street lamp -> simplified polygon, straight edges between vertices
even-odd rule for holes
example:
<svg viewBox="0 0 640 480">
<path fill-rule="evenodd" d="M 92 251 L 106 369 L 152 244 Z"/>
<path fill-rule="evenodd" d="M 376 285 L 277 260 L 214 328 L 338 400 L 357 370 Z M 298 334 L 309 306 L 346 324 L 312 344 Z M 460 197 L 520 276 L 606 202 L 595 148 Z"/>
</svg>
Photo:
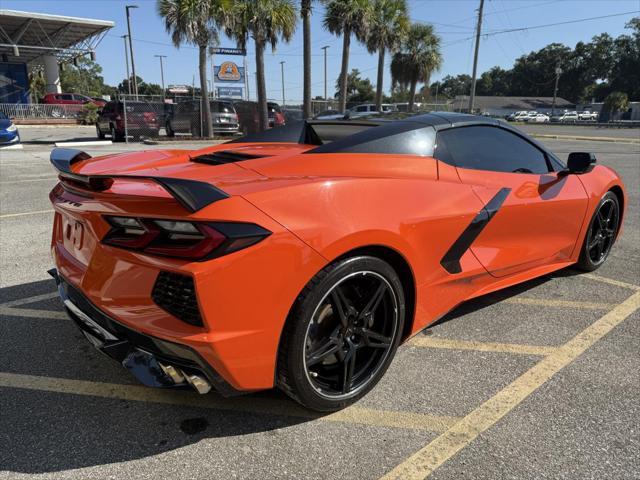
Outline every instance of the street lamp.
<svg viewBox="0 0 640 480">
<path fill-rule="evenodd" d="M 128 93 L 130 96 L 132 92 L 131 89 L 131 78 L 129 68 L 128 47 L 127 40 L 129 35 L 125 34 L 120 37 L 124 39 L 124 41 L 125 63 L 126 61 L 126 75 L 127 81 Z"/>
<path fill-rule="evenodd" d="M 139 7 L 136 5 L 125 5 L 126 14 L 128 31 L 129 47 L 130 52 L 133 82 L 134 90 L 133 90 L 137 100 L 138 93 L 138 89 L 136 75 L 133 48 L 131 31 L 130 18 L 130 14 L 129 10 L 137 8 Z"/>
<path fill-rule="evenodd" d="M 328 109 L 327 87 L 327 50 L 330 46 L 325 46 L 321 48 L 324 52 L 324 92 L 325 108 Z"/>
<path fill-rule="evenodd" d="M 163 68 L 163 58 L 166 58 L 166 55 L 155 55 L 153 56 L 159 58 L 160 62 L 161 78 L 162 90 L 162 92 L 163 102 L 165 98 L 165 86 Z"/>
<path fill-rule="evenodd" d="M 283 108 L 285 105 L 285 94 L 284 75 L 284 64 L 287 62 L 283 61 L 280 61 L 281 69 L 282 89 L 282 102 Z"/>
</svg>

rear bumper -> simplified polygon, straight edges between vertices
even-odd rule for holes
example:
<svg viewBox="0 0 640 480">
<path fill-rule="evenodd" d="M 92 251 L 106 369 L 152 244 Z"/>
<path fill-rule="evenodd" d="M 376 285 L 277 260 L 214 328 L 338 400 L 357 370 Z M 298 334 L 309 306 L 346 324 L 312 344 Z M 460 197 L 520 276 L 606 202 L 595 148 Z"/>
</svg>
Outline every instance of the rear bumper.
<svg viewBox="0 0 640 480">
<path fill-rule="evenodd" d="M 188 346 L 160 339 L 132 329 L 115 320 L 96 307 L 77 289 L 68 283 L 56 270 L 52 268 L 49 272 L 56 281 L 59 295 L 68 315 L 92 344 L 100 351 L 121 364 L 146 386 L 162 388 L 171 388 L 192 386 L 200 393 L 207 393 L 211 387 L 224 397 L 233 396 L 242 393 L 231 386 L 193 349 Z"/>
</svg>

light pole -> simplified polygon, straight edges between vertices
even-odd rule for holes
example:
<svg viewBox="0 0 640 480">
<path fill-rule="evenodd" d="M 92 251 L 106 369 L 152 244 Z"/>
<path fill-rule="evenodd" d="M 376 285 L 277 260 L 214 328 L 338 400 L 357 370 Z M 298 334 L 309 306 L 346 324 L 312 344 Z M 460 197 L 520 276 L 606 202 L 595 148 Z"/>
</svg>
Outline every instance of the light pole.
<svg viewBox="0 0 640 480">
<path fill-rule="evenodd" d="M 163 68 L 163 58 L 166 58 L 166 55 L 153 55 L 158 58 L 159 58 L 160 62 L 161 80 L 162 88 L 162 92 L 163 102 L 165 98 L 165 86 Z"/>
<path fill-rule="evenodd" d="M 284 64 L 287 62 L 283 61 L 280 61 L 281 69 L 282 92 L 282 105 L 284 108 L 285 104 L 285 94 L 284 75 Z"/>
<path fill-rule="evenodd" d="M 476 82 L 477 66 L 479 49 L 479 45 L 481 33 L 482 19 L 483 12 L 484 0 L 480 0 L 476 36 L 476 40 L 474 57 L 472 79 L 472 85 L 470 94 L 469 105 L 469 113 L 473 115 L 475 96 Z"/>
<path fill-rule="evenodd" d="M 131 89 L 131 78 L 129 69 L 128 48 L 127 41 L 128 35 L 126 34 L 121 36 L 122 39 L 123 37 L 124 43 L 125 58 L 126 66 L 126 75 L 127 81 L 128 93 L 130 96 L 132 92 Z"/>
<path fill-rule="evenodd" d="M 327 110 L 328 108 L 327 87 L 327 50 L 330 46 L 325 46 L 321 48 L 324 52 L 324 92 L 325 106 Z"/>
<path fill-rule="evenodd" d="M 554 93 L 553 97 L 552 108 L 551 116 L 553 117 L 555 114 L 555 110 L 557 94 L 558 88 L 559 78 L 562 72 L 562 70 L 558 64 L 555 69 L 556 78 L 555 79 Z"/>
<path fill-rule="evenodd" d="M 129 10 L 137 8 L 139 7 L 136 5 L 126 5 L 125 9 L 126 11 L 127 25 L 128 29 L 129 45 L 131 60 L 131 64 L 133 80 L 134 92 L 137 101 L 138 89 L 136 75 L 133 50 L 131 30 L 130 19 L 130 14 Z"/>
</svg>

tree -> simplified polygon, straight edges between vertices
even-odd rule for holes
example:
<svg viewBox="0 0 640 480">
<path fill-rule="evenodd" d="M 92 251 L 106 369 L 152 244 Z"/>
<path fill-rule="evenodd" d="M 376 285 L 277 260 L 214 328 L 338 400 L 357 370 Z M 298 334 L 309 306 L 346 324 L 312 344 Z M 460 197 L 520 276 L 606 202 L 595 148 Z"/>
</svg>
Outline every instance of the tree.
<svg viewBox="0 0 640 480">
<path fill-rule="evenodd" d="M 406 35 L 409 25 L 406 2 L 405 0 L 375 0 L 373 6 L 373 11 L 371 17 L 370 31 L 367 40 L 367 48 L 370 53 L 378 52 L 378 58 L 376 92 L 375 102 L 377 111 L 381 111 L 384 72 L 385 50 L 389 50 L 393 52 L 399 48 Z"/>
<path fill-rule="evenodd" d="M 46 93 L 46 85 L 42 69 L 37 71 L 31 71 L 28 78 L 29 84 L 29 91 L 30 99 L 31 103 L 39 103 L 40 99 L 42 99 Z"/>
<path fill-rule="evenodd" d="M 311 0 L 301 0 L 301 8 L 300 12 L 303 23 L 303 118 L 306 119 L 312 117 L 311 98 Z"/>
<path fill-rule="evenodd" d="M 508 96 L 511 90 L 511 73 L 497 66 L 482 74 L 477 84 L 477 94 L 480 95 L 503 96 Z"/>
<path fill-rule="evenodd" d="M 352 69 L 350 73 L 347 76 L 347 86 L 346 91 L 348 104 L 355 104 L 369 102 L 374 99 L 374 91 L 373 86 L 368 78 L 364 79 L 360 77 L 360 71 L 357 69 Z M 341 80 L 339 77 L 336 81 L 336 97 L 341 91 Z"/>
<path fill-rule="evenodd" d="M 324 28 L 334 35 L 343 35 L 342 63 L 341 64 L 340 81 L 341 89 L 339 93 L 339 109 L 342 113 L 346 110 L 347 94 L 347 81 L 351 35 L 355 34 L 357 41 L 366 42 L 369 30 L 369 24 L 372 12 L 372 3 L 368 0 L 329 0 L 326 6 L 325 18 L 323 22 Z"/>
<path fill-rule="evenodd" d="M 439 82 L 439 94 L 446 98 L 452 99 L 459 95 L 468 95 L 470 91 L 472 81 L 470 76 L 466 74 L 460 74 L 456 76 L 447 75 Z M 435 91 L 435 83 L 430 86 L 431 91 Z"/>
<path fill-rule="evenodd" d="M 200 80 L 202 117 L 204 124 L 204 134 L 208 137 L 212 136 L 212 123 L 207 82 L 207 48 L 217 44 L 219 39 L 218 30 L 227 20 L 227 13 L 230 7 L 230 0 L 158 0 L 157 6 L 159 14 L 164 20 L 166 30 L 170 35 L 173 42 L 177 49 L 184 43 L 197 45 L 199 53 L 199 74 Z"/>
<path fill-rule="evenodd" d="M 440 51 L 440 39 L 435 33 L 432 25 L 412 24 L 400 51 L 394 54 L 391 65 L 392 82 L 410 87 L 409 111 L 413 111 L 418 81 L 428 84 L 432 72 L 437 70 L 441 67 L 443 60 Z"/>
<path fill-rule="evenodd" d="M 250 35 L 254 40 L 255 46 L 258 107 L 260 125 L 262 129 L 268 129 L 267 97 L 266 93 L 264 67 L 264 51 L 268 42 L 274 52 L 280 37 L 286 42 L 290 41 L 296 27 L 296 15 L 295 8 L 291 0 L 236 0 L 231 14 L 232 22 L 227 29 L 228 35 L 236 39 L 239 45 L 244 48 Z"/>
<path fill-rule="evenodd" d="M 600 117 L 600 121 L 605 121 L 603 122 L 619 119 L 621 112 L 625 112 L 629 107 L 629 100 L 627 94 L 619 91 L 614 91 L 607 96 L 604 102 Z"/>
<path fill-rule="evenodd" d="M 104 84 L 104 79 L 101 74 L 103 69 L 99 64 L 85 57 L 78 57 L 74 63 L 69 63 L 65 64 L 60 73 L 60 84 L 63 92 L 78 93 L 90 96 L 98 96 L 110 93 L 111 87 Z"/>
</svg>

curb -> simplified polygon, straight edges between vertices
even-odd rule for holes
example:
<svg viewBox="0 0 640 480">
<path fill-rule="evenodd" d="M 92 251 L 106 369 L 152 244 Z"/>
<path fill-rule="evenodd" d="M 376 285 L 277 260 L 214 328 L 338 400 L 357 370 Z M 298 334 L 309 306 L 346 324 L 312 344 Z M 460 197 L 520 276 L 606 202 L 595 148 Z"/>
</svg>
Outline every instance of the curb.
<svg viewBox="0 0 640 480">
<path fill-rule="evenodd" d="M 574 136 L 572 135 L 544 134 L 539 134 L 529 133 L 530 136 L 537 138 L 568 140 L 596 141 L 615 143 L 640 144 L 640 139 L 627 138 L 607 137 Z"/>
<path fill-rule="evenodd" d="M 60 142 L 56 142 L 53 144 L 57 147 L 61 147 L 84 146 L 97 146 L 112 145 L 113 142 L 110 140 L 101 140 L 97 141 L 80 141 Z"/>
</svg>

